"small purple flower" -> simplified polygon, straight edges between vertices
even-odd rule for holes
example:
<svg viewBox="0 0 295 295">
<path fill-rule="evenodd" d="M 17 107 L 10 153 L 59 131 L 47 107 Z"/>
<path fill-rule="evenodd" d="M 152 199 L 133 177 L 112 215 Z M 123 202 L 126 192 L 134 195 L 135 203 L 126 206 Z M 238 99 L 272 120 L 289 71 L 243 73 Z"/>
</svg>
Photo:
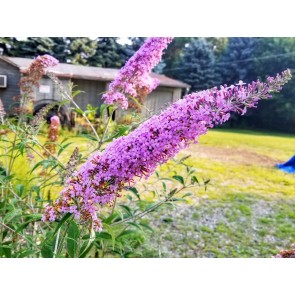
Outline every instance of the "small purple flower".
<svg viewBox="0 0 295 295">
<path fill-rule="evenodd" d="M 109 86 L 109 90 L 102 97 L 106 104 L 118 104 L 124 109 L 128 109 L 128 96 L 130 96 L 139 99 L 144 94 L 145 96 L 158 86 L 158 80 L 153 78 L 149 75 L 152 69 L 160 62 L 163 51 L 174 38 L 155 38 L 149 38 L 133 56 L 129 59 L 116 78 Z"/>
<path fill-rule="evenodd" d="M 49 67 L 53 67 L 57 65 L 58 65 L 59 61 L 53 57 L 49 55 L 45 54 L 47 55 L 38 56 L 36 59 L 36 61 L 40 62 L 43 66 L 45 68 Z"/>
<path fill-rule="evenodd" d="M 177 101 L 159 115 L 155 115 L 141 125 L 129 135 L 118 138 L 108 145 L 104 151 L 93 154 L 66 182 L 66 186 L 52 206 L 47 206 L 42 220 L 50 220 L 54 213 L 59 217 L 65 212 L 74 213 L 83 222 L 91 222 L 93 227 L 97 230 L 101 230 L 101 223 L 97 216 L 100 207 L 112 202 L 126 186 L 134 185 L 141 178 L 148 178 L 155 170 L 158 165 L 166 162 L 191 143 L 196 141 L 199 136 L 205 134 L 211 128 L 228 120 L 231 112 L 244 114 L 248 108 L 256 107 L 259 100 L 269 98 L 272 91 L 276 91 L 292 77 L 289 70 L 271 80 L 271 85 L 257 81 L 245 86 L 241 85 L 233 88 L 222 87 L 190 94 Z M 73 211 L 73 205 L 77 206 Z"/>
</svg>

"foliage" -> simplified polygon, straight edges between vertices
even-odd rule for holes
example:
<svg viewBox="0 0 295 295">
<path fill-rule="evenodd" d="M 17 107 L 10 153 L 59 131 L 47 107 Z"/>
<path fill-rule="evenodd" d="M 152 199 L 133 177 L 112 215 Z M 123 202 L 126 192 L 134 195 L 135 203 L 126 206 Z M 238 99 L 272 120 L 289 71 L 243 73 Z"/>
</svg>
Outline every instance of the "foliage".
<svg viewBox="0 0 295 295">
<path fill-rule="evenodd" d="M 190 40 L 189 44 L 184 48 L 182 58 L 181 56 L 180 62 L 181 66 L 176 70 L 177 76 L 178 79 L 187 83 L 191 86 L 191 91 L 202 90 L 214 87 L 215 77 L 215 58 L 214 54 L 213 49 L 210 43 L 203 38 L 199 38 Z"/>
<path fill-rule="evenodd" d="M 22 114 L 19 119 L 4 117 L 5 113 L 1 113 L 1 130 L 9 130 L 1 133 L 1 159 L 0 180 L 1 184 L 0 221 L 0 257 L 49 257 L 137 257 L 141 255 L 136 249 L 145 242 L 146 232 L 153 230 L 147 222 L 142 222 L 142 217 L 157 210 L 162 205 L 172 205 L 183 200 L 183 192 L 196 185 L 196 177 L 194 169 L 180 161 L 180 165 L 185 165 L 187 171 L 182 175 L 175 175 L 170 178 L 164 177 L 156 173 L 157 181 L 154 187 L 146 187 L 140 194 L 135 187 L 130 187 L 125 197 L 116 201 L 103 209 L 100 216 L 102 220 L 104 228 L 103 232 L 95 233 L 84 226 L 76 223 L 71 214 L 66 214 L 60 219 L 53 223 L 42 222 L 41 217 L 46 203 L 54 201 L 57 193 L 64 184 L 67 171 L 74 169 L 88 158 L 90 153 L 97 150 L 103 149 L 106 144 L 114 139 L 127 134 L 132 130 L 132 126 L 120 125 L 111 132 L 109 128 L 114 107 L 110 105 L 101 105 L 100 110 L 100 122 L 104 129 L 100 133 L 91 122 L 95 122 L 95 115 L 98 110 L 89 105 L 85 111 L 81 110 L 73 98 L 77 93 L 70 84 L 71 93 L 66 92 L 61 83 L 52 74 L 47 73 L 62 94 L 63 99 L 58 106 L 71 101 L 74 106 L 73 111 L 83 118 L 91 127 L 89 131 L 94 132 L 92 137 L 89 133 L 78 135 L 80 151 L 74 147 L 75 141 L 67 136 L 62 139 L 63 132 L 57 141 L 52 140 L 52 131 L 50 135 L 50 143 L 52 147 L 49 151 L 45 135 L 47 127 L 43 128 L 45 116 L 49 108 L 42 110 L 28 125 L 28 120 L 32 119 L 30 115 Z M 152 199 L 141 198 L 142 194 L 152 195 Z M 58 121 L 54 116 L 51 121 Z M 34 63 L 40 63 L 38 58 Z M 158 186 L 163 186 L 159 191 Z"/>
<path fill-rule="evenodd" d="M 267 83 L 255 82 L 246 86 L 241 85 L 231 88 L 212 89 L 188 95 L 157 116 L 153 116 L 145 122 L 134 122 L 130 125 L 117 125 L 114 132 L 109 129 L 115 110 L 119 107 L 117 101 L 106 101 L 99 109 L 88 106 L 87 110 L 82 110 L 73 98 L 80 92 L 74 90 L 74 86 L 71 82 L 67 88 L 50 72 L 45 69 L 58 63 L 55 59 L 47 55 L 34 60 L 27 74 L 32 75 L 28 87 L 22 92 L 22 99 L 28 98 L 32 87 L 45 74 L 50 78 L 60 93 L 63 100 L 57 103 L 59 108 L 65 104 L 70 104 L 73 112 L 82 118 L 90 127 L 86 134 L 79 134 L 79 148 L 74 145 L 74 141 L 68 137 L 57 139 L 56 132 L 50 132 L 50 151 L 43 133 L 44 118 L 49 108 L 42 109 L 40 114 L 34 117 L 22 110 L 19 118 L 8 118 L 1 109 L 1 159 L 0 180 L 1 184 L 0 221 L 0 257 L 44 257 L 48 258 L 65 257 L 139 257 L 148 231 L 153 232 L 147 216 L 166 206 L 173 208 L 176 203 L 181 202 L 192 196 L 192 188 L 203 186 L 206 190 L 210 180 L 197 177 L 196 171 L 189 163 L 189 155 L 175 161 L 176 167 L 182 167 L 182 173 L 177 173 L 174 168 L 163 174 L 155 170 L 158 165 L 166 162 L 198 136 L 207 132 L 208 128 L 228 120 L 231 111 L 243 114 L 248 107 L 254 107 L 260 99 L 268 98 L 270 92 L 277 91 L 291 78 L 289 70 L 273 78 L 268 78 Z M 118 80 L 117 93 L 124 90 L 123 85 L 128 85 L 128 92 L 132 86 L 127 83 L 132 81 L 138 90 L 151 82 L 148 74 L 161 58 L 162 50 L 173 38 L 152 38 L 145 42 L 142 48 L 129 63 L 124 77 L 124 67 L 121 72 L 122 78 Z M 204 39 L 197 39 L 184 49 L 183 60 L 188 64 L 191 57 L 197 64 L 196 55 L 204 56 L 209 64 L 214 62 L 213 46 Z M 69 47 L 78 52 L 71 57 L 79 63 L 87 63 L 95 54 L 95 42 L 87 38 L 69 39 Z M 211 83 L 214 75 L 201 64 L 202 69 L 196 65 L 197 73 L 206 76 L 207 82 L 195 79 L 193 87 L 197 88 L 202 84 Z M 154 172 L 152 185 L 146 185 L 142 182 L 135 188 L 134 183 L 139 178 L 151 176 Z M 50 40 L 46 40 L 39 49 L 51 46 Z M 56 123 L 50 128 L 57 127 L 58 117 L 53 117 L 51 121 Z M 28 45 L 40 40 L 30 39 L 26 40 Z M 101 130 L 95 124 L 98 113 Z M 249 208 L 241 207 L 242 212 L 249 214 Z M 21 81 L 27 83 L 27 78 L 22 76 Z M 36 67 L 36 75 L 31 74 Z M 135 127 L 135 131 L 129 134 Z"/>
<path fill-rule="evenodd" d="M 256 76 L 264 79 L 267 74 L 271 74 L 288 64 L 288 66 L 292 71 L 295 67 L 295 38 L 229 38 L 228 46 L 221 57 L 219 66 L 221 75 L 220 82 L 228 81 L 227 78 L 232 83 L 237 83 L 238 80 L 251 79 Z M 260 107 L 256 112 L 251 111 L 243 117 L 236 118 L 231 122 L 230 126 L 265 130 L 279 131 L 289 133 L 295 133 L 295 102 L 294 98 L 295 94 L 294 89 L 295 89 L 294 80 L 279 94 L 275 94 L 273 100 L 267 105 L 263 102 Z M 269 112 L 270 107 L 273 111 Z"/>
<path fill-rule="evenodd" d="M 245 81 L 253 78 L 254 62 L 248 59 L 253 58 L 254 52 L 256 48 L 257 42 L 257 38 L 246 38 L 237 37 L 233 38 L 229 38 L 228 43 L 219 60 L 217 66 L 217 70 L 219 73 L 221 78 L 218 84 L 224 84 L 225 80 L 228 85 L 239 83 L 239 79 Z"/>
</svg>

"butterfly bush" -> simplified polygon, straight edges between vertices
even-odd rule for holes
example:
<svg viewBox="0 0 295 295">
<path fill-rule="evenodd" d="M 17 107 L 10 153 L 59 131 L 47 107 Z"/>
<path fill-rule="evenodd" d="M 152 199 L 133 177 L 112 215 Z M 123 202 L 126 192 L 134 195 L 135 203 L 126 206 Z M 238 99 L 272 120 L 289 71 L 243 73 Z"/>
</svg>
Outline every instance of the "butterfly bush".
<svg viewBox="0 0 295 295">
<path fill-rule="evenodd" d="M 151 70 L 160 62 L 163 51 L 174 38 L 155 38 L 149 38 L 133 56 L 129 59 L 125 65 L 120 71 L 117 77 L 109 86 L 109 90 L 102 97 L 106 104 L 118 104 L 124 109 L 128 109 L 128 96 L 134 97 L 138 99 L 148 94 L 158 86 L 159 81 L 151 77 L 150 74 Z"/>
<path fill-rule="evenodd" d="M 43 155 L 50 156 L 50 154 L 54 154 L 56 151 L 56 146 L 55 142 L 58 140 L 60 125 L 60 121 L 59 117 L 55 115 L 50 118 L 50 124 L 48 132 L 48 141 L 51 142 L 45 145 L 46 150 Z"/>
<path fill-rule="evenodd" d="M 30 65 L 28 69 L 24 72 L 25 76 L 22 77 L 19 84 L 22 95 L 20 101 L 20 108 L 16 110 L 19 113 L 31 113 L 32 109 L 30 105 L 34 99 L 34 87 L 39 86 L 39 82 L 44 74 L 47 68 L 56 66 L 59 63 L 57 59 L 49 55 L 43 55 L 37 57 Z"/>
<path fill-rule="evenodd" d="M 104 152 L 96 152 L 66 182 L 66 186 L 54 204 L 46 206 L 43 221 L 49 220 L 53 221 L 66 213 L 73 213 L 76 218 L 83 222 L 91 224 L 98 232 L 103 228 L 97 215 L 100 207 L 112 202 L 126 186 L 134 185 L 136 181 L 144 177 L 148 178 L 154 171 L 158 165 L 166 162 L 182 149 L 186 147 L 192 142 L 197 143 L 196 139 L 207 132 L 211 128 L 228 120 L 231 113 L 244 114 L 248 108 L 255 108 L 259 100 L 269 98 L 271 92 L 281 91 L 281 86 L 291 78 L 290 70 L 286 70 L 280 75 L 278 74 L 275 78 L 269 77 L 266 83 L 257 81 L 247 85 L 240 84 L 236 86 L 215 88 L 190 94 L 177 101 L 159 115 L 155 115 L 146 121 L 130 134 L 117 139 L 107 146 Z"/>
</svg>

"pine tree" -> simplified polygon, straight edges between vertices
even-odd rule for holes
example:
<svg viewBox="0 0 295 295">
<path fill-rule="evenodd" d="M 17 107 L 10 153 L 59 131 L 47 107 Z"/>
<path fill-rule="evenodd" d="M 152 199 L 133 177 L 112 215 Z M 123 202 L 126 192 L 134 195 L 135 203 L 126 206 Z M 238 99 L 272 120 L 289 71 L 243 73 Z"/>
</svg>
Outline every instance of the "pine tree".
<svg viewBox="0 0 295 295">
<path fill-rule="evenodd" d="M 130 39 L 131 44 L 126 44 L 124 47 L 124 53 L 126 57 L 126 61 L 127 60 L 132 57 L 137 50 L 141 47 L 147 38 L 143 37 L 128 37 L 129 41 Z"/>
<path fill-rule="evenodd" d="M 71 55 L 70 46 L 70 42 L 69 38 L 65 37 L 51 37 L 51 38 L 54 43 L 52 50 L 53 52 L 54 57 L 58 59 L 60 63 L 67 63 L 70 59 L 70 53 Z"/>
<path fill-rule="evenodd" d="M 17 56 L 27 58 L 33 58 L 38 56 L 39 55 L 49 54 L 50 55 L 54 55 L 53 49 L 54 43 L 52 39 L 48 37 L 30 37 L 24 40 L 17 40 L 15 44 L 16 48 L 15 53 L 14 51 L 14 56 Z"/>
<path fill-rule="evenodd" d="M 124 48 L 125 47 L 117 42 L 118 38 L 116 37 L 100 37 L 96 39 L 96 50 L 95 54 L 91 56 L 89 60 L 89 64 L 93 66 L 112 68 L 119 68 L 123 66 L 127 58 L 126 59 L 126 54 Z"/>
<path fill-rule="evenodd" d="M 181 56 L 184 49 L 186 45 L 190 42 L 192 38 L 184 37 L 177 37 L 173 39 L 173 40 L 166 50 L 163 56 L 163 60 L 165 64 L 165 66 L 163 69 L 163 73 L 168 76 L 174 78 L 178 78 L 179 74 L 180 73 L 176 70 L 180 67 L 182 67 L 181 63 L 180 65 L 181 60 Z"/>
<path fill-rule="evenodd" d="M 210 43 L 203 38 L 196 39 L 191 39 L 188 45 L 184 48 L 182 56 L 180 60 L 179 66 L 176 70 L 176 78 L 191 85 L 191 91 L 195 91 L 208 89 L 213 87 L 215 83 L 215 58 L 214 54 L 213 49 Z"/>
<path fill-rule="evenodd" d="M 217 64 L 218 64 L 218 70 L 217 70 L 220 75 L 220 81 L 218 81 L 218 84 L 229 84 L 227 85 L 238 83 L 240 79 L 243 81 L 255 79 L 253 71 L 254 71 L 254 56 L 257 43 L 257 38 L 233 37 L 235 38 L 229 38 L 227 47 L 223 53 Z"/>
<path fill-rule="evenodd" d="M 16 49 L 16 42 L 17 42 L 16 38 L 12 37 L 0 37 L 0 55 L 13 56 Z"/>
</svg>

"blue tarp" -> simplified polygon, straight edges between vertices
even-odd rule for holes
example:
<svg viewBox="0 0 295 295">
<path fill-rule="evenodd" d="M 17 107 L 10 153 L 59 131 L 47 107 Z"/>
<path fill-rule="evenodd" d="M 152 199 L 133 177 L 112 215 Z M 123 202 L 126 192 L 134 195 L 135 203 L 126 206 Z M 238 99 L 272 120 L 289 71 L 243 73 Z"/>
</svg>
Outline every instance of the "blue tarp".
<svg viewBox="0 0 295 295">
<path fill-rule="evenodd" d="M 295 175 L 295 154 L 290 160 L 283 164 L 277 164 L 276 166 L 280 169 L 288 173 L 294 173 Z"/>
</svg>

